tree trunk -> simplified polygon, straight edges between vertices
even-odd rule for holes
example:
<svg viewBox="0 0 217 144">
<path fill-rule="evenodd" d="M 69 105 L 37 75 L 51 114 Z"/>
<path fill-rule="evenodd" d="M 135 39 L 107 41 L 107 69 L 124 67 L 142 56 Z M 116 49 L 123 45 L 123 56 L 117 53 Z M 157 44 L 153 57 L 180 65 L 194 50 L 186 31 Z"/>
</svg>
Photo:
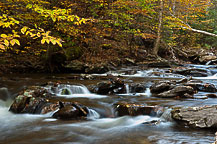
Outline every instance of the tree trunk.
<svg viewBox="0 0 217 144">
<path fill-rule="evenodd" d="M 159 47 L 161 36 L 161 29 L 162 25 L 163 13 L 163 0 L 160 0 L 160 5 L 159 18 L 159 22 L 157 32 L 157 37 L 153 51 L 153 54 L 156 56 L 158 56 Z"/>
</svg>

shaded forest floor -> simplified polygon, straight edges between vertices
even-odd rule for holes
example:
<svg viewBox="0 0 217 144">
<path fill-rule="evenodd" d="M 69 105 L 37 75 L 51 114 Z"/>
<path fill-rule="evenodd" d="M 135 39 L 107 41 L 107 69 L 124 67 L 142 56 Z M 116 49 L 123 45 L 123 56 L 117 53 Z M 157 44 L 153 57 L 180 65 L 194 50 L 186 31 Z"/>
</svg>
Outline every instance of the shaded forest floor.
<svg viewBox="0 0 217 144">
<path fill-rule="evenodd" d="M 110 47 L 106 46 L 93 52 L 89 51 L 85 51 L 78 59 L 68 60 L 63 51 L 53 52 L 47 60 L 45 57 L 46 53 L 37 56 L 34 52 L 30 53 L 27 52 L 23 53 L 16 53 L 10 52 L 0 53 L 0 74 L 21 73 L 104 73 L 110 70 L 114 70 L 120 67 L 129 66 L 134 66 L 138 65 L 141 66 L 164 67 L 169 67 L 173 64 L 184 64 L 188 63 L 199 64 L 205 64 L 209 61 L 215 62 L 209 64 L 215 64 L 216 55 L 216 51 L 209 49 L 195 48 L 191 48 L 183 49 L 185 48 L 169 49 L 161 49 L 159 52 L 159 56 L 163 59 L 157 60 L 155 56 L 152 55 L 152 48 L 143 46 L 137 46 L 137 49 L 131 49 L 124 49 L 117 46 L 115 47 Z"/>
</svg>

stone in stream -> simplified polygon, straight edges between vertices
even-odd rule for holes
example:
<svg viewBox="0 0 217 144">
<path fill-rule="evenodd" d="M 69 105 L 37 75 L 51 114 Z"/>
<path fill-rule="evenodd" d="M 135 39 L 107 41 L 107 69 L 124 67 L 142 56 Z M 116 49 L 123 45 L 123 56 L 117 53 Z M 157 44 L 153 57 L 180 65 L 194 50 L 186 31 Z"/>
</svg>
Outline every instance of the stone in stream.
<svg viewBox="0 0 217 144">
<path fill-rule="evenodd" d="M 5 87 L 1 87 L 0 90 L 0 100 L 4 100 L 4 101 L 8 99 L 9 97 L 9 93 L 7 88 Z"/>
<path fill-rule="evenodd" d="M 205 84 L 201 83 L 196 83 L 190 82 L 183 85 L 190 86 L 196 90 L 198 91 L 209 92 L 217 92 L 217 90 L 214 84 L 206 83 Z"/>
<path fill-rule="evenodd" d="M 116 116 L 123 116 L 127 115 L 134 116 L 143 115 L 158 116 L 162 115 L 163 111 L 164 111 L 163 107 L 157 106 L 148 106 L 145 104 L 128 103 L 126 102 L 119 102 L 114 104 L 114 108 L 115 110 Z"/>
<path fill-rule="evenodd" d="M 156 95 L 157 97 L 168 98 L 178 97 L 183 98 L 193 98 L 194 90 L 192 87 L 188 86 L 177 86 L 172 89 L 161 93 L 160 93 Z"/>
<path fill-rule="evenodd" d="M 128 85 L 129 87 L 129 92 L 132 93 L 141 93 L 145 92 L 147 87 L 145 83 L 132 83 Z"/>
<path fill-rule="evenodd" d="M 188 78 L 183 78 L 183 79 L 175 81 L 163 81 L 157 82 L 150 87 L 150 90 L 153 96 L 165 98 L 199 98 L 197 97 L 193 97 L 194 93 L 197 93 L 198 91 L 205 92 L 213 92 L 211 93 L 217 92 L 217 90 L 214 84 L 208 83 L 203 83 L 202 81 L 198 80 L 192 80 L 192 78 L 186 79 Z M 206 95 L 205 98 L 207 98 Z"/>
<path fill-rule="evenodd" d="M 108 94 L 122 93 L 126 93 L 126 87 L 124 81 L 118 78 L 113 78 L 109 81 L 105 81 L 97 83 L 97 85 L 93 85 L 89 86 L 89 90 L 94 93 L 105 95 Z"/>
<path fill-rule="evenodd" d="M 193 98 L 194 90 L 191 86 L 185 86 L 179 83 L 185 82 L 183 81 L 185 80 L 180 80 L 176 82 L 174 81 L 163 81 L 153 84 L 150 88 L 150 90 L 153 95 L 153 96 L 165 98 L 172 98 L 176 97 L 181 98 Z"/>
<path fill-rule="evenodd" d="M 180 69 L 175 68 L 177 69 L 172 69 L 171 72 L 177 74 L 183 75 L 186 76 L 201 77 L 205 77 L 209 75 L 212 75 L 211 72 L 205 69 L 193 68 L 178 68 Z"/>
<path fill-rule="evenodd" d="M 215 94 L 206 94 L 207 97 L 212 98 L 217 98 L 217 95 Z"/>
<path fill-rule="evenodd" d="M 86 117 L 88 113 L 88 108 L 76 102 L 71 101 L 66 99 L 63 101 L 54 94 L 49 93 L 47 89 L 43 87 L 39 86 L 31 86 L 19 93 L 19 94 L 15 99 L 9 110 L 10 111 L 14 113 L 20 113 L 41 114 L 45 114 L 51 112 L 55 112 L 53 116 L 53 117 L 61 119 L 74 119 Z M 57 87 L 59 85 L 54 83 L 53 87 Z"/>
<path fill-rule="evenodd" d="M 217 105 L 212 105 L 214 106 L 209 106 L 193 107 L 189 107 L 173 108 L 173 110 L 171 112 L 172 118 L 177 121 L 177 122 L 182 124 L 188 126 L 196 128 L 217 128 L 217 118 L 216 120 L 217 114 Z"/>
<path fill-rule="evenodd" d="M 166 91 L 173 89 L 175 86 L 175 82 L 174 84 L 169 81 L 163 81 L 156 83 L 151 86 L 150 89 L 151 93 L 156 94 Z"/>
<path fill-rule="evenodd" d="M 75 119 L 79 118 L 86 117 L 88 113 L 88 108 L 82 105 L 81 104 L 68 102 L 64 103 L 60 102 L 60 109 L 56 112 L 53 114 L 54 119 L 55 118 L 67 120 L 65 119 Z"/>
</svg>

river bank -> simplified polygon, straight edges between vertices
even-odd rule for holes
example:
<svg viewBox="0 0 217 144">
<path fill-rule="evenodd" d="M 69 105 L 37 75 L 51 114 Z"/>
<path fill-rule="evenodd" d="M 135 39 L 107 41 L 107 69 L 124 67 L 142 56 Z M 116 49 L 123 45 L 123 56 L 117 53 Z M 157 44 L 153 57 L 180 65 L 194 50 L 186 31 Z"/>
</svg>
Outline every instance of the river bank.
<svg viewBox="0 0 217 144">
<path fill-rule="evenodd" d="M 160 58 L 162 59 L 158 59 L 151 54 L 151 49 L 142 49 L 143 53 L 138 51 L 133 54 L 129 54 L 128 51 L 115 51 L 109 52 L 111 51 L 106 52 L 102 55 L 98 54 L 91 56 L 87 53 L 77 59 L 71 60 L 67 60 L 66 55 L 61 51 L 56 52 L 51 54 L 53 55 L 48 59 L 45 58 L 46 53 L 39 55 L 32 53 L 12 53 L 8 52 L 0 53 L 0 73 L 4 74 L 15 73 L 90 73 L 103 73 L 123 67 L 129 66 L 152 67 L 171 67 L 179 65 L 188 64 L 215 64 L 217 60 L 216 52 L 210 49 L 200 49 L 190 48 L 188 50 L 180 49 L 176 49 L 172 54 L 171 50 L 166 53 L 159 53 Z"/>
</svg>

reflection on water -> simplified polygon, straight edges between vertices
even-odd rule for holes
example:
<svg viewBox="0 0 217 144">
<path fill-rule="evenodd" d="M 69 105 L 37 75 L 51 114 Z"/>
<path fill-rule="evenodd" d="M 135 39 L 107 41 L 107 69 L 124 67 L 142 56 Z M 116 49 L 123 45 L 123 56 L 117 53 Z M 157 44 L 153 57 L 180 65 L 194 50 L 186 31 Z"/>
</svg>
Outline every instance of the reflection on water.
<svg viewBox="0 0 217 144">
<path fill-rule="evenodd" d="M 44 115 L 17 114 L 13 114 L 8 111 L 9 107 L 12 102 L 11 97 L 13 98 L 18 91 L 27 86 L 43 84 L 49 80 L 46 75 L 29 75 L 31 76 L 20 75 L 14 82 L 14 76 L 6 76 L 7 80 L 0 80 L 0 83 L 3 83 L 5 87 L 0 90 L 0 92 L 4 98 L 0 100 L 0 143 L 9 144 L 45 144 L 49 143 L 60 144 L 69 144 L 73 143 L 82 144 L 86 143 L 91 144 L 174 144 L 203 144 L 212 143 L 214 140 L 214 132 L 206 130 L 191 129 L 177 124 L 170 118 L 170 109 L 167 107 L 176 106 L 190 106 L 212 104 L 217 104 L 216 99 L 210 98 L 205 100 L 201 99 L 187 99 L 182 101 L 171 99 L 163 99 L 152 97 L 148 87 L 144 93 L 130 93 L 128 85 L 126 85 L 127 93 L 125 94 L 103 96 L 90 93 L 85 86 L 92 84 L 96 84 L 100 80 L 73 80 L 63 79 L 62 82 L 67 82 L 74 83 L 74 85 L 63 85 L 52 92 L 57 94 L 63 98 L 71 99 L 89 107 L 89 111 L 88 120 L 84 121 L 72 120 L 68 121 L 64 121 L 51 118 L 52 113 Z M 161 117 L 139 116 L 134 117 L 126 116 L 114 118 L 113 104 L 119 101 L 123 101 L 145 103 L 149 105 L 159 105 L 168 108 Z M 149 85 L 155 81 L 161 80 L 163 75 L 168 79 L 178 78 L 178 75 L 169 77 L 163 73 L 156 73 L 152 70 L 145 71 L 139 71 L 132 75 L 128 75 L 122 74 L 128 81 L 145 82 Z M 217 85 L 217 75 L 199 78 L 197 79 L 203 79 L 204 82 L 210 82 Z M 162 121 L 158 125 L 149 124 L 153 120 Z M 147 76 L 154 73 L 155 77 Z M 204 95 L 207 93 L 198 93 L 198 95 Z M 66 75 L 57 75 L 62 77 L 66 77 Z M 3 95 L 6 91 L 7 96 Z M 155 76 L 159 74 L 159 77 Z M 53 81 L 57 80 L 51 79 Z"/>
</svg>

